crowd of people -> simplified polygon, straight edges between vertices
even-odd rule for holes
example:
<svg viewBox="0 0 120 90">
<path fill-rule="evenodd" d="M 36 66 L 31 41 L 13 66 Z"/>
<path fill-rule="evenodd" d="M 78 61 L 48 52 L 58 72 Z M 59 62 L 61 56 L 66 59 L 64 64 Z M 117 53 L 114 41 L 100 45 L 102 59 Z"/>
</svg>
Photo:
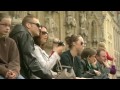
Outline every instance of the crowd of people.
<svg viewBox="0 0 120 90">
<path fill-rule="evenodd" d="M 115 75 L 116 73 L 115 61 L 115 57 L 111 57 L 107 51 L 105 47 L 105 46 L 104 42 L 99 42 L 97 50 L 90 48 L 86 48 L 85 45 L 86 47 L 84 40 L 81 35 L 73 35 L 65 37 L 65 41 L 67 42 L 65 43 L 56 37 L 53 41 L 53 47 L 51 50 L 50 56 L 45 50 L 45 45 L 49 39 L 48 34 L 47 27 L 40 25 L 40 22 L 38 18 L 32 15 L 28 15 L 24 17 L 21 24 L 19 24 L 15 25 L 13 29 L 11 31 L 11 25 L 12 19 L 8 14 L 4 13 L 0 13 L 0 79 L 58 79 L 58 75 L 63 71 L 67 70 L 68 74 L 70 74 L 69 69 L 72 69 L 74 72 L 74 79 L 106 79 L 110 79 L 109 74 Z M 66 51 L 64 51 L 65 49 L 67 43 L 68 48 L 70 48 Z M 57 69 L 61 67 L 63 67 L 62 68 L 61 72 Z M 73 79 L 73 78 L 68 77 L 66 78 L 69 79 Z M 109 64 L 108 61 L 112 62 L 112 64 Z M 62 79 L 66 79 L 65 76 L 64 78 L 60 78 Z M 57 63 L 59 62 L 60 64 Z"/>
</svg>

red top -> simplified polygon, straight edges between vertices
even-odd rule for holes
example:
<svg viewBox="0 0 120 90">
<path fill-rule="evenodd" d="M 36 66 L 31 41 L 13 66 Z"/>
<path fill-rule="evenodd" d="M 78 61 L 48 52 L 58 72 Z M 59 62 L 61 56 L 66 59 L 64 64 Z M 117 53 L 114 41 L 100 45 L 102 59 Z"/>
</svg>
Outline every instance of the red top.
<svg viewBox="0 0 120 90">
<path fill-rule="evenodd" d="M 107 59 L 109 59 L 107 60 L 113 61 L 113 56 L 112 58 L 106 50 Z"/>
</svg>

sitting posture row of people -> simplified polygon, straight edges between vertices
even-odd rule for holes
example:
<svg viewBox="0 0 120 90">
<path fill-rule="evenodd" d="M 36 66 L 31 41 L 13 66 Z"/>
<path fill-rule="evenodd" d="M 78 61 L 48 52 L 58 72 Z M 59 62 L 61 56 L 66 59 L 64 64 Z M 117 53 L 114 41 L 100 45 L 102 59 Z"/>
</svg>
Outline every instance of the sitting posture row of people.
<svg viewBox="0 0 120 90">
<path fill-rule="evenodd" d="M 110 67 L 107 62 L 106 50 L 104 49 L 98 49 L 97 51 L 90 48 L 85 48 L 85 43 L 83 38 L 79 35 L 74 35 L 68 36 L 65 38 L 66 44 L 67 44 L 69 49 L 67 51 L 63 52 L 64 49 L 65 51 L 65 44 L 57 38 L 53 40 L 53 47 L 51 52 L 50 55 L 46 53 L 45 49 L 45 45 L 49 39 L 48 34 L 47 27 L 40 25 L 39 19 L 32 15 L 28 15 L 23 18 L 22 23 L 17 25 L 13 28 L 11 32 L 10 33 L 11 20 L 12 20 L 10 16 L 2 13 L 0 13 L 0 78 L 13 79 L 18 79 L 16 78 L 23 79 L 51 79 L 58 75 L 58 72 L 56 68 L 57 67 L 57 63 L 60 62 L 60 64 L 64 66 L 68 66 L 72 67 L 75 75 L 75 79 L 84 79 L 88 78 L 99 79 L 109 79 L 108 74 L 114 69 Z M 80 54 L 81 58 L 79 56 Z"/>
<path fill-rule="evenodd" d="M 87 78 L 102 79 L 109 79 L 109 75 L 108 74 L 110 73 L 110 69 L 108 68 L 108 64 L 105 62 L 107 61 L 106 56 L 105 50 L 100 49 L 99 51 L 98 49 L 96 53 L 96 50 L 89 48 L 85 48 L 82 53 L 81 56 L 82 60 L 81 61 L 82 64 L 81 65 L 82 69 L 81 70 L 82 76 Z"/>
</svg>

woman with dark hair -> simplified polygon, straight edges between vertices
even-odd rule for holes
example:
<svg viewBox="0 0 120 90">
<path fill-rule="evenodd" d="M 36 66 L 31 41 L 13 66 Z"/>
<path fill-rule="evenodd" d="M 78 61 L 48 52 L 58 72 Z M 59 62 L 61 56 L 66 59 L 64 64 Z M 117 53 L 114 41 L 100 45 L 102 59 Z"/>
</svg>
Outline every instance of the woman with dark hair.
<svg viewBox="0 0 120 90">
<path fill-rule="evenodd" d="M 64 49 L 59 49 L 62 47 L 58 47 L 53 50 L 55 51 L 49 58 L 49 56 L 44 50 L 44 46 L 48 39 L 48 35 L 47 28 L 43 26 L 41 26 L 40 33 L 39 37 L 34 37 L 35 45 L 35 50 L 34 51 L 37 58 L 41 64 L 42 67 L 46 69 L 51 71 L 52 75 L 55 74 L 52 70 L 52 69 L 56 63 L 58 59 L 59 61 L 60 59 L 59 53 Z M 65 45 L 61 45 L 59 46 L 63 46 Z"/>
<path fill-rule="evenodd" d="M 79 35 L 70 35 L 72 36 L 67 36 L 65 39 L 67 44 L 69 48 L 70 49 L 62 53 L 60 62 L 61 62 L 62 65 L 69 66 L 73 67 L 74 73 L 75 71 L 76 79 L 81 77 L 81 64 L 80 66 L 81 63 L 79 57 L 77 55 L 83 50 L 85 45 L 84 46 L 84 41 L 82 37 Z"/>
</svg>

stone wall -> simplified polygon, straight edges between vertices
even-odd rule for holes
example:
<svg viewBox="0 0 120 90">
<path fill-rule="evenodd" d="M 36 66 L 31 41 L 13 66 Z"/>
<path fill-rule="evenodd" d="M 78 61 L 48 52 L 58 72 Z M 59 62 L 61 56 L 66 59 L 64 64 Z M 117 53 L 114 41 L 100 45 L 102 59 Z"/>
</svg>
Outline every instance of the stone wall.
<svg viewBox="0 0 120 90">
<path fill-rule="evenodd" d="M 49 38 L 46 50 L 47 50 L 48 54 L 50 51 L 52 46 L 51 42 L 52 43 L 53 38 L 57 37 L 58 38 L 64 41 L 65 37 L 74 34 L 78 34 L 82 35 L 84 39 L 87 43 L 87 46 L 85 47 L 91 47 L 96 48 L 98 43 L 98 42 L 102 41 L 105 42 L 107 49 L 110 53 L 111 54 L 116 56 L 117 60 L 116 64 L 119 72 L 120 70 L 118 67 L 120 67 L 120 46 L 119 48 L 120 42 L 120 30 L 119 26 L 120 18 L 120 13 L 116 11 L 4 11 L 7 13 L 9 13 L 13 18 L 13 26 L 17 23 L 21 23 L 23 17 L 27 15 L 28 14 L 33 14 L 39 18 L 41 24 L 46 25 L 46 26 L 48 29 L 49 34 Z M 5 12 L 3 11 L 1 11 L 0 12 Z"/>
</svg>

